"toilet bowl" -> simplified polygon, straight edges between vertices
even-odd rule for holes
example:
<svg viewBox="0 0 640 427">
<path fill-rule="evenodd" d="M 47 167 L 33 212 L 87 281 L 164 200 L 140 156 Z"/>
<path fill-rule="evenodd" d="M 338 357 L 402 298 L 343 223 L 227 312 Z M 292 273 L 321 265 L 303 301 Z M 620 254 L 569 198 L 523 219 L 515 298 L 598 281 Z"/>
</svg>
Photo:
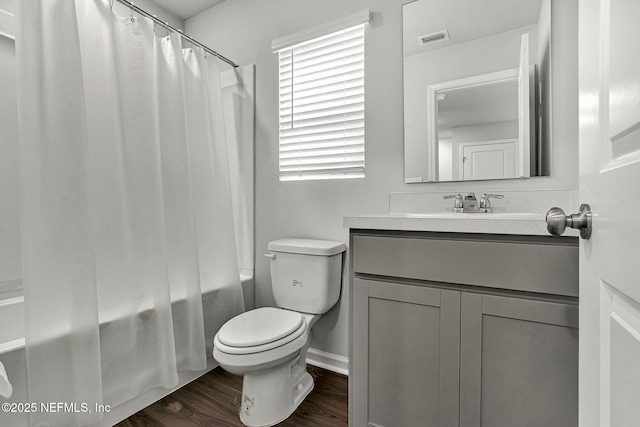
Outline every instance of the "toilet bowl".
<svg viewBox="0 0 640 427">
<path fill-rule="evenodd" d="M 313 380 L 306 370 L 306 353 L 311 337 L 311 327 L 320 315 L 304 315 L 284 309 L 266 307 L 247 312 L 233 319 L 240 322 L 222 327 L 214 339 L 214 357 L 223 369 L 237 375 L 243 375 L 243 391 L 240 415 L 243 424 L 251 426 L 269 426 L 279 423 L 291 415 L 313 388 Z M 253 330 L 254 333 L 241 339 L 225 340 L 226 337 L 238 338 L 238 331 Z M 287 334 L 269 342 L 263 342 L 275 336 L 274 330 Z M 282 322 L 275 328 L 271 328 L 277 321 Z M 259 333 L 255 333 L 255 329 L 260 329 Z"/>
<path fill-rule="evenodd" d="M 342 275 L 342 254 L 346 248 L 345 243 L 305 239 L 282 239 L 269 243 L 272 283 L 275 299 L 280 308 L 263 307 L 240 314 L 223 325 L 214 338 L 213 356 L 223 369 L 231 373 L 244 376 L 242 398 L 240 409 L 240 419 L 247 426 L 269 426 L 279 423 L 291 415 L 313 388 L 313 379 L 306 369 L 306 354 L 311 338 L 311 328 L 323 313 L 329 310 L 338 301 Z"/>
</svg>

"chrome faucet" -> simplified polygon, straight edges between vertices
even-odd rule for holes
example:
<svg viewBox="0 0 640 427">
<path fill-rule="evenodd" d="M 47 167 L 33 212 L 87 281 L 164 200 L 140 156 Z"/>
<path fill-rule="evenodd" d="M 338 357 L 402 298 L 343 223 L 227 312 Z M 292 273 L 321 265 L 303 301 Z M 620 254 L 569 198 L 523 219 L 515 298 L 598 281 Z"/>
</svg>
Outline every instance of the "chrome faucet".
<svg viewBox="0 0 640 427">
<path fill-rule="evenodd" d="M 462 213 L 479 212 L 478 203 L 474 193 L 470 192 L 465 195 L 464 197 L 460 194 L 456 194 L 448 195 L 444 196 L 444 200 L 445 199 L 455 198 L 454 202 L 453 213 Z"/>
<path fill-rule="evenodd" d="M 466 213 L 475 213 L 479 212 L 478 202 L 473 192 L 470 192 L 465 195 L 463 202 L 463 212 Z"/>
<path fill-rule="evenodd" d="M 502 199 L 505 196 L 497 194 L 483 194 L 479 203 L 474 193 L 469 191 L 464 197 L 460 194 L 444 195 L 444 199 L 455 198 L 454 202 L 453 213 L 491 213 L 492 209 L 490 203 L 490 198 Z"/>
</svg>

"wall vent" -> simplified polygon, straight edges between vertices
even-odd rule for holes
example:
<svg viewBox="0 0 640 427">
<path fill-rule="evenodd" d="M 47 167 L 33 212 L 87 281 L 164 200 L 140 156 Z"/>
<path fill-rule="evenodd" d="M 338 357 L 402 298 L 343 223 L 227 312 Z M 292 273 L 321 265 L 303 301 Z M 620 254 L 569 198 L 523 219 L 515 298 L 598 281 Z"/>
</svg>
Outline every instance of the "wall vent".
<svg viewBox="0 0 640 427">
<path fill-rule="evenodd" d="M 450 38 L 447 29 L 425 35 L 423 35 L 418 37 L 418 41 L 420 45 L 426 45 L 426 44 L 440 41 L 445 40 Z"/>
</svg>

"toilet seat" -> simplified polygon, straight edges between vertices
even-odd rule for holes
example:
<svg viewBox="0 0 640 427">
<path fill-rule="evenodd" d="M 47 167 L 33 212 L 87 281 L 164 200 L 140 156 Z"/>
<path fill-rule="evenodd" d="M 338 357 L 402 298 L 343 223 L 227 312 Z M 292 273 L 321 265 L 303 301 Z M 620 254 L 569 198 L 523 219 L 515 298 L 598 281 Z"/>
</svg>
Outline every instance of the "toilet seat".
<svg viewBox="0 0 640 427">
<path fill-rule="evenodd" d="M 214 340 L 215 344 L 219 351 L 229 354 L 248 354 L 264 352 L 287 344 L 304 334 L 307 329 L 307 325 L 301 313 L 272 307 L 265 307 L 243 313 L 227 322 L 219 331 Z"/>
</svg>

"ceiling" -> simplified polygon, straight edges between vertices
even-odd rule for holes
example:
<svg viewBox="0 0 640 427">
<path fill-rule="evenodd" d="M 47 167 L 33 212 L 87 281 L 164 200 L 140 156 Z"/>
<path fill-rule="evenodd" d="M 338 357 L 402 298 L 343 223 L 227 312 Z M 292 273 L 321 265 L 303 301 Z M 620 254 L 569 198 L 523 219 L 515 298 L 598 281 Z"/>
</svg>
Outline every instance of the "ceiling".
<svg viewBox="0 0 640 427">
<path fill-rule="evenodd" d="M 492 85 L 483 85 L 445 92 L 445 98 L 438 102 L 438 131 L 443 132 L 457 127 L 518 120 L 518 81 L 514 80 Z"/>
<path fill-rule="evenodd" d="M 225 0 L 150 0 L 173 14 L 183 20 L 185 20 L 224 1 Z M 15 14 L 16 4 L 16 0 L 0 0 L 0 9 Z M 143 8 L 145 6 L 139 5 Z"/>
<path fill-rule="evenodd" d="M 185 20 L 214 6 L 224 1 L 225 0 L 151 0 L 154 2 L 183 20 Z"/>
<path fill-rule="evenodd" d="M 456 44 L 531 25 L 538 22 L 541 8 L 542 0 L 419 0 L 403 5 L 403 55 L 407 56 Z M 450 39 L 421 46 L 417 41 L 418 37 L 445 29 L 449 31 Z"/>
</svg>

